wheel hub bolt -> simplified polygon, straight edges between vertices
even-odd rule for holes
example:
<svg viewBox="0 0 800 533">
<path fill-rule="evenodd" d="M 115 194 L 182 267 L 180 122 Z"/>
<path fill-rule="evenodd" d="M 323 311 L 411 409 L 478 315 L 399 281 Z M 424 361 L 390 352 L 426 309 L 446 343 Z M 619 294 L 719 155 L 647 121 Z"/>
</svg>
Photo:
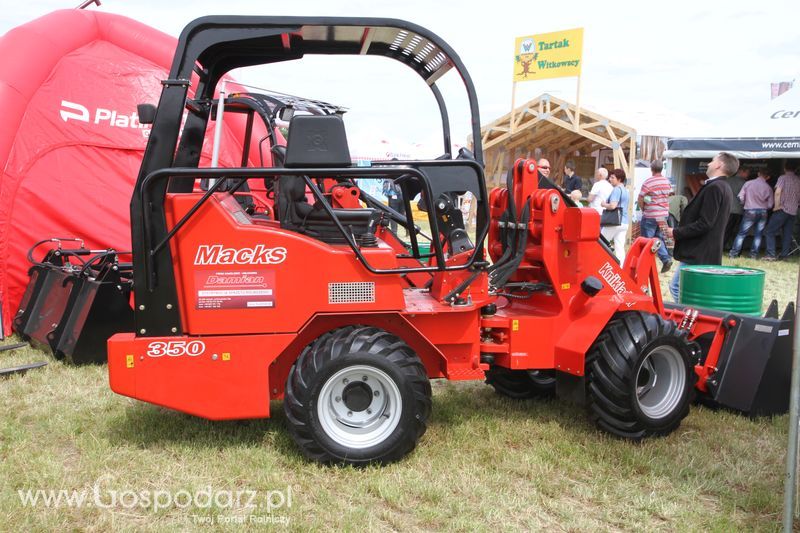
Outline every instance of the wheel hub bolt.
<svg viewBox="0 0 800 533">
<path fill-rule="evenodd" d="M 349 383 L 349 380 L 346 378 L 343 379 L 343 384 L 345 384 Z"/>
<path fill-rule="evenodd" d="M 348 411 L 347 414 L 348 417 L 351 417 L 353 413 L 351 412 L 353 411 Z"/>
<path fill-rule="evenodd" d="M 362 381 L 367 381 L 368 379 L 368 377 L 366 376 L 362 376 Z"/>
<path fill-rule="evenodd" d="M 379 396 L 380 392 L 377 390 L 374 391 L 374 396 L 377 396 L 375 397 Z"/>
<path fill-rule="evenodd" d="M 371 409 L 367 409 L 366 411 L 368 415 L 372 414 L 372 410 Z"/>
<path fill-rule="evenodd" d="M 336 398 L 335 396 L 335 401 L 337 402 L 341 402 L 341 398 L 342 397 L 338 396 Z"/>
</svg>

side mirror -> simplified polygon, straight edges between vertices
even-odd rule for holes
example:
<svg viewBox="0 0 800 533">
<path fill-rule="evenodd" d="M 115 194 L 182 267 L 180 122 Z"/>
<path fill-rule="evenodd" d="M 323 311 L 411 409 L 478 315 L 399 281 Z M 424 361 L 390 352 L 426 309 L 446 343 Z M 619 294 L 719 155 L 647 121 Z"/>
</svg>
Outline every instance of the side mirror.
<svg viewBox="0 0 800 533">
<path fill-rule="evenodd" d="M 280 120 L 286 122 L 290 122 L 294 114 L 294 110 L 292 106 L 287 106 L 282 108 L 279 112 L 279 116 Z"/>
<path fill-rule="evenodd" d="M 460 147 L 458 152 L 457 159 L 475 161 L 475 157 L 472 151 L 464 147 Z"/>
<path fill-rule="evenodd" d="M 156 107 L 152 104 L 137 104 L 137 113 L 139 117 L 139 122 L 142 124 L 153 124 L 156 112 Z"/>
</svg>

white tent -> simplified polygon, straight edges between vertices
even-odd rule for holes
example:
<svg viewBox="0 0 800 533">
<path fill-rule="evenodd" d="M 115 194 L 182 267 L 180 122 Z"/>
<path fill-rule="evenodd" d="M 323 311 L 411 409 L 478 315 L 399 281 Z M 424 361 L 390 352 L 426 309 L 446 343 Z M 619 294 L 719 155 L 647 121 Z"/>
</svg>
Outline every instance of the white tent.
<svg viewBox="0 0 800 533">
<path fill-rule="evenodd" d="M 691 137 L 708 134 L 713 126 L 709 123 L 663 105 L 647 102 L 632 100 L 614 100 L 612 101 L 604 102 L 602 110 L 606 116 L 614 117 L 617 121 L 627 124 L 634 128 L 639 137 Z M 595 110 L 596 105 L 588 104 L 584 107 Z"/>
<path fill-rule="evenodd" d="M 800 87 L 795 87 L 761 107 L 745 109 L 734 115 L 730 121 L 711 132 L 713 136 L 698 138 L 676 138 L 668 140 L 668 148 L 664 155 L 669 159 L 678 158 L 710 158 L 722 151 L 730 152 L 742 159 L 800 158 Z"/>
</svg>

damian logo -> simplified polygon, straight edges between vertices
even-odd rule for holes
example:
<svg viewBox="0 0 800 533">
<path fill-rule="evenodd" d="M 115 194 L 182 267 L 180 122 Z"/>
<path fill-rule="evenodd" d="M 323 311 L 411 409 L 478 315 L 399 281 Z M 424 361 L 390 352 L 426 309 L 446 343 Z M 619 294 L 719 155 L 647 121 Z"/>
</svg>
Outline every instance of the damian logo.
<svg viewBox="0 0 800 533">
<path fill-rule="evenodd" d="M 221 245 L 199 245 L 194 262 L 195 265 L 262 265 L 279 264 L 285 261 L 287 255 L 287 251 L 284 247 L 269 248 L 260 244 L 252 248 L 226 248 Z"/>
</svg>

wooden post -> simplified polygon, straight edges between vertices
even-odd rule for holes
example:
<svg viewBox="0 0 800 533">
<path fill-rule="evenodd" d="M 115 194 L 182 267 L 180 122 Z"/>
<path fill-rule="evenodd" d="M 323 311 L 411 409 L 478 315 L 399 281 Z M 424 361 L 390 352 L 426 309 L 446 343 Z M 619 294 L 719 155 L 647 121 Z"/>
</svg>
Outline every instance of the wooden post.
<svg viewBox="0 0 800 533">
<path fill-rule="evenodd" d="M 633 197 L 635 190 L 635 178 L 636 156 L 636 134 L 635 130 L 631 130 L 629 134 L 630 135 L 629 144 L 629 154 L 626 172 L 627 172 L 628 188 L 629 195 L 628 208 L 629 221 L 626 239 L 626 243 L 630 243 L 632 234 L 633 224 L 634 206 L 637 199 Z"/>
<path fill-rule="evenodd" d="M 577 76 L 576 99 L 575 121 L 576 130 L 580 128 L 581 103 L 581 76 Z"/>
<path fill-rule="evenodd" d="M 512 135 L 515 131 L 514 118 L 515 110 L 516 82 L 517 81 L 512 81 L 512 90 L 511 109 L 510 118 L 509 131 Z"/>
</svg>

